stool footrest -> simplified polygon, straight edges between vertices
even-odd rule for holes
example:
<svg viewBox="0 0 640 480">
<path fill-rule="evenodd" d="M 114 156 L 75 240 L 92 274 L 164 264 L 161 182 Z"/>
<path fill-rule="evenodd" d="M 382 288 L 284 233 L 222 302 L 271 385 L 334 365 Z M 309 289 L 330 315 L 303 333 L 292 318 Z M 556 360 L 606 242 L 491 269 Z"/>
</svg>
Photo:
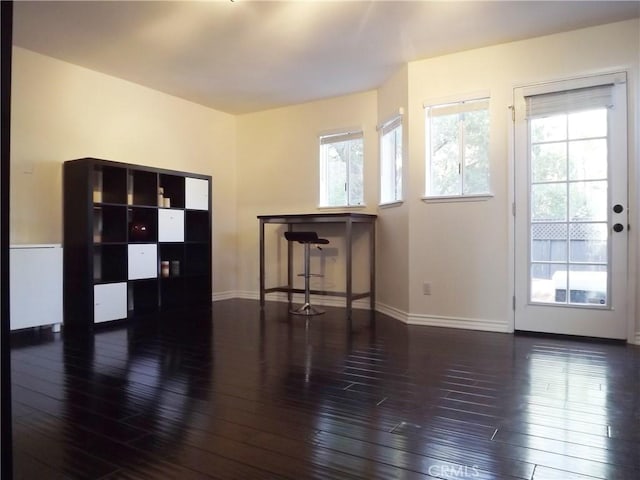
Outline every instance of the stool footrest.
<svg viewBox="0 0 640 480">
<path fill-rule="evenodd" d="M 324 277 L 324 275 L 322 274 L 311 274 L 313 273 L 306 275 L 309 277 Z M 303 273 L 301 273 L 296 275 L 299 277 L 305 277 L 305 274 Z"/>
<path fill-rule="evenodd" d="M 289 311 L 291 314 L 300 315 L 310 316 L 323 314 L 326 312 L 313 306 L 308 303 L 306 303 L 300 307 L 296 309 L 292 309 Z"/>
</svg>

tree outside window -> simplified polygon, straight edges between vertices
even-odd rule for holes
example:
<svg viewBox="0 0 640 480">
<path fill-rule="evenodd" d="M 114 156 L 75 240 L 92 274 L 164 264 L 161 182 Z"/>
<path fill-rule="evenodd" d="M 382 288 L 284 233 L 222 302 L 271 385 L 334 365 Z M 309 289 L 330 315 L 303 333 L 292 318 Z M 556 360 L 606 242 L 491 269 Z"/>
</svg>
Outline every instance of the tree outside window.
<svg viewBox="0 0 640 480">
<path fill-rule="evenodd" d="M 355 206 L 363 205 L 363 132 L 347 132 L 338 134 L 324 136 L 320 137 L 320 207 Z"/>
<path fill-rule="evenodd" d="M 427 143 L 427 196 L 455 196 L 490 194 L 489 129 L 489 99 L 480 99 L 426 107 Z"/>
</svg>

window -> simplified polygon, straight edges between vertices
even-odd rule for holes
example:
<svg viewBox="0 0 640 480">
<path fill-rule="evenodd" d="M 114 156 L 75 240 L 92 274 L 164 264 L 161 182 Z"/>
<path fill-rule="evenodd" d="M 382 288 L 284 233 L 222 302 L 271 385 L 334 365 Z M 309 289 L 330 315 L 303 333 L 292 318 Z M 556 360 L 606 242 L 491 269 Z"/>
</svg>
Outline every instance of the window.
<svg viewBox="0 0 640 480">
<path fill-rule="evenodd" d="M 530 246 L 531 302 L 606 305 L 608 300 L 609 242 L 608 229 L 609 179 L 609 109 L 613 106 L 612 84 L 525 96 L 529 135 Z"/>
<path fill-rule="evenodd" d="M 358 206 L 363 204 L 363 135 L 361 131 L 320 136 L 320 207 Z"/>
<path fill-rule="evenodd" d="M 489 172 L 489 99 L 485 98 L 425 107 L 426 121 L 427 167 L 426 195 L 430 197 L 490 195 Z"/>
<path fill-rule="evenodd" d="M 380 140 L 380 203 L 384 204 L 402 201 L 402 117 L 399 116 L 382 126 Z"/>
</svg>

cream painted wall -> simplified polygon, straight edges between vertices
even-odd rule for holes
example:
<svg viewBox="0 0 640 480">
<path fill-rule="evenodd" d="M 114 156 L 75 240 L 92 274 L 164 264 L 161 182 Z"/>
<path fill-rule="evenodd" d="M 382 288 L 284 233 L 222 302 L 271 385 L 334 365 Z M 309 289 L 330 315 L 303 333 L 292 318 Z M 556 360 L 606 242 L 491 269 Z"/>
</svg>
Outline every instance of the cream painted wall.
<svg viewBox="0 0 640 480">
<path fill-rule="evenodd" d="M 509 146 L 511 125 L 509 109 L 514 86 L 623 69 L 629 69 L 629 84 L 630 178 L 638 180 L 637 119 L 638 72 L 640 53 L 640 32 L 638 19 L 455 54 L 409 64 L 409 200 L 410 250 L 409 269 L 410 321 L 414 322 L 509 331 L 514 327 L 511 300 L 513 288 L 512 260 L 510 256 L 512 237 L 512 217 L 510 211 L 513 171 Z M 425 204 L 420 198 L 424 191 L 424 115 L 422 106 L 424 101 L 478 91 L 489 91 L 491 95 L 491 182 L 494 198 L 481 202 Z M 631 230 L 633 287 L 638 283 L 637 257 L 635 251 L 638 247 L 637 229 Z M 638 181 L 630 185 L 630 209 L 638 222 Z M 433 295 L 424 297 L 421 290 L 423 281 L 432 281 Z M 640 322 L 635 331 L 640 332 Z"/>
<path fill-rule="evenodd" d="M 376 129 L 377 107 L 377 95 L 375 90 L 358 94 L 238 116 L 237 172 L 238 180 L 239 295 L 257 297 L 259 282 L 259 237 L 257 215 L 335 211 L 318 209 L 319 193 L 318 163 L 319 135 L 337 129 L 359 127 L 364 131 L 365 177 L 365 207 L 354 211 L 375 214 L 377 202 L 377 170 L 378 140 Z M 324 248 L 324 255 L 313 260 L 326 274 L 322 285 L 328 289 L 339 289 L 344 285 L 342 256 L 343 247 L 339 231 L 322 229 L 322 233 L 333 243 Z M 282 232 L 274 226 L 267 226 L 267 286 L 284 284 L 281 256 L 286 254 Z M 354 282 L 360 277 L 356 271 Z M 358 242 L 367 240 L 358 236 Z M 360 250 L 357 243 L 354 251 Z"/>
<path fill-rule="evenodd" d="M 47 57 L 21 48 L 13 48 L 10 243 L 62 243 L 62 161 L 89 156 L 131 163 L 211 175 L 213 179 L 213 284 L 215 293 L 233 291 L 236 287 L 236 182 L 235 155 L 236 121 L 235 117 L 128 82 Z"/>
<path fill-rule="evenodd" d="M 377 234 L 377 261 L 376 298 L 377 308 L 394 317 L 405 320 L 409 311 L 409 209 L 407 201 L 403 203 L 378 209 Z M 408 66 L 407 64 L 378 89 L 378 124 L 384 122 L 398 115 L 401 109 L 403 113 L 403 172 L 409 172 L 411 168 L 406 146 L 408 142 Z M 408 176 L 405 173 L 403 180 L 404 199 L 407 200 Z M 379 164 L 379 159 L 369 159 L 373 162 Z"/>
</svg>

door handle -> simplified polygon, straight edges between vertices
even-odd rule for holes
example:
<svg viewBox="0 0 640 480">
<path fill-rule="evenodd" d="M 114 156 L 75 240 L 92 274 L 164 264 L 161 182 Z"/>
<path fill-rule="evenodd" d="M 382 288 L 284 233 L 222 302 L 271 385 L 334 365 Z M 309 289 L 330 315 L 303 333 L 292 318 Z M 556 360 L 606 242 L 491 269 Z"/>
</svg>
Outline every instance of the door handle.
<svg viewBox="0 0 640 480">
<path fill-rule="evenodd" d="M 618 233 L 623 231 L 624 230 L 624 226 L 620 223 L 617 223 L 613 225 L 613 230 Z"/>
<path fill-rule="evenodd" d="M 615 204 L 613 208 L 614 213 L 621 213 L 624 211 L 624 207 L 620 204 Z"/>
</svg>

